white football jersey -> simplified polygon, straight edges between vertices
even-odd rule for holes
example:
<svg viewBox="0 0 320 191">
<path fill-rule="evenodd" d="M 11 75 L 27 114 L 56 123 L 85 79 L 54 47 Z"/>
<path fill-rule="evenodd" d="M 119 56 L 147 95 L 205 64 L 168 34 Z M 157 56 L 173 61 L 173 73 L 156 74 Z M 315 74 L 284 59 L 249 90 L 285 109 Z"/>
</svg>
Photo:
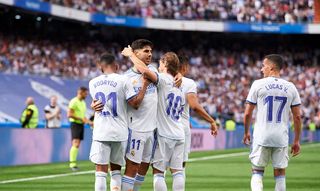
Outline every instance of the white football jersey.
<svg viewBox="0 0 320 191">
<path fill-rule="evenodd" d="M 145 95 L 138 109 L 135 109 L 129 105 L 128 108 L 129 128 L 139 132 L 148 132 L 152 131 L 156 128 L 157 114 L 157 109 L 158 97 L 157 88 L 155 84 L 152 83 L 151 82 L 147 88 Z M 142 87 L 142 83 L 141 78 L 143 78 L 142 74 L 137 72 L 132 69 L 129 69 L 125 74 L 128 78 L 130 83 L 131 83 L 136 94 L 138 94 L 140 90 Z M 153 66 L 152 65 L 148 65 L 149 69 L 157 73 L 157 69 Z"/>
<path fill-rule="evenodd" d="M 288 146 L 288 137 L 289 119 L 290 115 L 291 107 L 296 106 L 301 104 L 300 97 L 296 88 L 293 83 L 287 81 L 279 78 L 272 77 L 269 77 L 254 81 L 251 87 L 247 98 L 247 102 L 257 105 L 256 120 L 254 126 L 253 141 L 259 145 L 263 146 L 272 147 L 284 147 Z"/>
<path fill-rule="evenodd" d="M 180 88 L 184 94 L 185 95 L 185 99 L 187 96 L 187 94 L 192 93 L 198 94 L 197 93 L 197 86 L 193 79 L 188 78 L 184 77 L 182 79 L 182 83 Z M 187 99 L 186 99 L 185 103 L 183 112 L 182 113 L 182 122 L 185 132 L 186 135 L 190 134 L 190 107 L 188 102 Z"/>
<path fill-rule="evenodd" d="M 178 88 L 174 86 L 174 79 L 171 75 L 164 73 L 160 73 L 158 76 L 158 93 L 159 97 L 158 104 L 158 125 L 157 127 L 159 135 L 170 139 L 180 140 L 184 140 L 185 136 L 183 127 L 181 121 L 181 116 L 183 111 L 183 107 L 185 103 L 185 96 L 183 92 Z"/>
<path fill-rule="evenodd" d="M 93 140 L 102 141 L 123 141 L 127 140 L 128 136 L 128 127 L 127 104 L 127 100 L 135 96 L 136 94 L 133 89 L 126 76 L 121 75 L 114 73 L 109 75 L 104 74 L 97 77 L 93 79 L 89 82 L 89 91 L 92 98 L 101 100 L 104 105 L 102 112 L 95 112 L 94 121 Z"/>
</svg>

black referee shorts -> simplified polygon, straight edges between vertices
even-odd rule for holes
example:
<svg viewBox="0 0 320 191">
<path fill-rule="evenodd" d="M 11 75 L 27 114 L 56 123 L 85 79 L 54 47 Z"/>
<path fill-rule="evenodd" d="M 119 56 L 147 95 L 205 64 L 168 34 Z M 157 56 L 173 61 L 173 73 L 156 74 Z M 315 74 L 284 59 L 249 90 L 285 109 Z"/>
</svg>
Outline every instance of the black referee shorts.
<svg viewBox="0 0 320 191">
<path fill-rule="evenodd" d="M 72 122 L 71 123 L 71 131 L 72 139 L 78 139 L 83 140 L 84 134 L 84 124 L 80 124 Z"/>
</svg>

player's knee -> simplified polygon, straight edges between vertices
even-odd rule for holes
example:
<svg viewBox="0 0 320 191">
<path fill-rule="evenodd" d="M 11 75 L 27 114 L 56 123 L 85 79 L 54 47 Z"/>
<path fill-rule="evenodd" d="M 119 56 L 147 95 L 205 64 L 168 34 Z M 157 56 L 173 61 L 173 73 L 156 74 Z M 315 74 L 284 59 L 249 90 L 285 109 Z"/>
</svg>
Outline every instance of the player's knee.
<svg viewBox="0 0 320 191">
<path fill-rule="evenodd" d="M 153 166 L 152 165 L 153 169 L 153 174 L 163 174 L 164 172 L 158 169 Z"/>
<path fill-rule="evenodd" d="M 139 174 L 143 176 L 145 176 L 146 175 L 150 165 L 149 163 L 144 163 L 142 162 L 139 167 L 138 171 L 138 175 Z"/>
<path fill-rule="evenodd" d="M 116 170 L 120 170 L 121 172 L 121 166 L 117 164 L 111 163 L 110 164 L 110 170 L 112 171 Z"/>
<path fill-rule="evenodd" d="M 264 167 L 260 167 L 256 166 L 253 165 L 252 168 L 252 174 L 263 174 L 264 172 Z"/>
<path fill-rule="evenodd" d="M 131 177 L 135 177 L 137 173 L 139 168 L 139 164 L 129 160 L 128 158 L 126 161 L 126 164 L 125 175 Z"/>
<path fill-rule="evenodd" d="M 178 172 L 182 172 L 182 170 L 174 169 L 170 168 L 171 173 L 173 174 Z"/>
<path fill-rule="evenodd" d="M 96 164 L 96 171 L 98 172 L 102 172 L 107 173 L 108 171 L 108 165 L 102 165 Z"/>
<path fill-rule="evenodd" d="M 79 148 L 80 144 L 80 140 L 79 139 L 75 139 L 72 141 L 72 145 L 77 148 Z"/>
<path fill-rule="evenodd" d="M 274 168 L 274 177 L 281 176 L 285 176 L 285 169 L 281 168 Z"/>
</svg>

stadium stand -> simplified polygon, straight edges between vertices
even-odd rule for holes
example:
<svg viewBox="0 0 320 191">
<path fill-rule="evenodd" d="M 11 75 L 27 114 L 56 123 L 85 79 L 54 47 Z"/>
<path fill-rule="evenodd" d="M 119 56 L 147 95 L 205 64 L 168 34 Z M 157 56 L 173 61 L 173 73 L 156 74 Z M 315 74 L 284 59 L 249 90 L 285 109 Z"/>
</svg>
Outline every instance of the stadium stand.
<svg viewBox="0 0 320 191">
<path fill-rule="evenodd" d="M 86 0 L 82 1 L 74 0 L 45 0 L 45 1 L 56 4 L 93 13 L 97 12 L 112 16 L 127 16 L 170 19 L 189 20 L 211 20 L 224 21 L 247 22 L 260 22 L 283 23 L 297 23 L 312 22 L 314 14 L 312 7 L 315 1 L 311 0 L 298 0 L 294 1 L 284 0 L 278 0 L 264 1 L 258 0 L 254 1 L 250 0 L 231 0 L 227 1 L 219 0 L 155 0 L 151 1 L 143 0 Z"/>
</svg>

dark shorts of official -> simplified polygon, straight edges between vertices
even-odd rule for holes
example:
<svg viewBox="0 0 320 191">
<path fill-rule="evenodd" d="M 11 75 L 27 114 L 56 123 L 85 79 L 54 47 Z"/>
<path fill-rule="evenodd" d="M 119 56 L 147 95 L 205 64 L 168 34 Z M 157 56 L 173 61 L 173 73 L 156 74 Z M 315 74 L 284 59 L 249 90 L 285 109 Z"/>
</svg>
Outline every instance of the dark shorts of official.
<svg viewBox="0 0 320 191">
<path fill-rule="evenodd" d="M 83 124 L 79 124 L 77 123 L 71 122 L 71 131 L 72 139 L 78 139 L 83 140 L 84 134 L 84 126 Z"/>
</svg>

